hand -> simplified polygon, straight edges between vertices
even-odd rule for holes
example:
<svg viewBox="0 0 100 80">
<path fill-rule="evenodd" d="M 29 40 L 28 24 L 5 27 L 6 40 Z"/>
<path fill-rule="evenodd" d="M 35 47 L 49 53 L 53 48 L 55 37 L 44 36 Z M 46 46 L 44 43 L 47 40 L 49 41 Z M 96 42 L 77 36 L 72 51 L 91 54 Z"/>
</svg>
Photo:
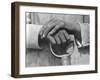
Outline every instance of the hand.
<svg viewBox="0 0 100 80">
<path fill-rule="evenodd" d="M 68 55 L 72 53 L 73 49 L 74 42 L 70 36 L 66 31 L 67 30 L 61 30 L 56 33 L 57 34 L 52 35 L 49 33 L 48 32 L 47 38 L 50 42 L 50 46 L 51 46 L 54 53 L 54 54 L 59 55 L 63 55 L 67 54 Z"/>
<path fill-rule="evenodd" d="M 58 45 L 66 42 L 71 39 L 70 38 L 69 34 L 65 31 L 67 30 L 61 30 L 56 33 L 52 35 L 51 33 L 48 33 L 47 38 L 52 44 L 57 44 Z"/>
<path fill-rule="evenodd" d="M 73 34 L 77 40 L 78 39 L 81 43 L 81 31 L 80 27 L 78 23 L 71 23 L 67 22 L 57 19 L 54 18 L 52 19 L 45 24 L 44 25 L 41 31 L 40 32 L 41 39 L 46 38 L 49 32 L 51 36 L 52 35 L 55 34 L 58 30 L 63 29 L 65 29 L 68 33 L 69 34 Z"/>
</svg>

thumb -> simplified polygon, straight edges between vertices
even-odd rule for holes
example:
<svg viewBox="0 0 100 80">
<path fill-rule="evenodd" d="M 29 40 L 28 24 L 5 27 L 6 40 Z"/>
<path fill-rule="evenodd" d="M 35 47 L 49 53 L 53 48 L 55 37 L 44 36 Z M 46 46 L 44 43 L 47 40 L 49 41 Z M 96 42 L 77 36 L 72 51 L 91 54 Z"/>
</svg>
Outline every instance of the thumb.
<svg viewBox="0 0 100 80">
<path fill-rule="evenodd" d="M 52 44 L 56 44 L 56 42 L 54 38 L 54 37 L 49 34 L 48 33 L 47 38 Z"/>
</svg>

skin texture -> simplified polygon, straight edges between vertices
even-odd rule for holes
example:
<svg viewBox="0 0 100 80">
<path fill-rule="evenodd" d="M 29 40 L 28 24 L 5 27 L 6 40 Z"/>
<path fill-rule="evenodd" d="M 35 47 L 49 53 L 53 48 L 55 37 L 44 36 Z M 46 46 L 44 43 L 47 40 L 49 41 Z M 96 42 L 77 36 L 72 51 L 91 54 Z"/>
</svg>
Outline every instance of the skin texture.
<svg viewBox="0 0 100 80">
<path fill-rule="evenodd" d="M 78 23 L 73 23 L 67 22 L 54 18 L 52 19 L 45 24 L 44 25 L 41 31 L 40 32 L 41 39 L 45 38 L 49 40 L 52 44 L 60 44 L 65 42 L 69 40 L 70 38 L 69 34 L 73 34 L 77 40 L 79 40 L 81 43 L 81 31 L 80 27 Z"/>
<path fill-rule="evenodd" d="M 65 43 L 68 39 L 69 41 L 70 37 L 68 33 L 64 30 L 60 30 L 59 32 L 54 35 L 48 34 L 47 37 L 52 44 L 58 44 Z"/>
</svg>

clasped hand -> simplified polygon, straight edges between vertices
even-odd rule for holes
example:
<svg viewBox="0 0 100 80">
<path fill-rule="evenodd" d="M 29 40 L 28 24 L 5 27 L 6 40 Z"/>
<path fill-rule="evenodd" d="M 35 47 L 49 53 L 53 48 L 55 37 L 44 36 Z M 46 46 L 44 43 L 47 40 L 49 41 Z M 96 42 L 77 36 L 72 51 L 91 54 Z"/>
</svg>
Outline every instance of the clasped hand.
<svg viewBox="0 0 100 80">
<path fill-rule="evenodd" d="M 54 18 L 49 21 L 45 23 L 47 24 L 44 24 L 42 30 L 40 32 L 41 39 L 45 38 L 50 41 L 51 44 L 61 44 L 67 42 L 69 39 L 70 41 L 70 37 L 69 34 L 73 34 L 75 37 L 75 34 L 77 34 L 77 32 L 80 32 L 80 28 L 77 24 L 73 23 L 69 23 L 62 20 L 56 19 Z M 77 36 L 79 35 L 77 35 L 76 38 L 79 38 Z"/>
</svg>

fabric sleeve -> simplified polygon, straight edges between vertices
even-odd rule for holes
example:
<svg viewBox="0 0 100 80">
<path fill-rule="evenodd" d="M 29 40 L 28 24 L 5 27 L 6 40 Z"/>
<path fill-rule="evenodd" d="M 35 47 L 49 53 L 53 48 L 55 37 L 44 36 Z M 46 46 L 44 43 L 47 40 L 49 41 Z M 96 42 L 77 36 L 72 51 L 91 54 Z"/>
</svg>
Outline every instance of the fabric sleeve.
<svg viewBox="0 0 100 80">
<path fill-rule="evenodd" d="M 81 39 L 82 39 L 81 43 L 78 41 L 77 40 L 78 47 L 88 46 L 90 42 L 90 30 L 89 29 L 90 27 L 88 23 L 79 23 L 81 28 Z"/>
<path fill-rule="evenodd" d="M 26 29 L 27 27 L 26 32 L 26 48 L 38 49 L 42 49 L 41 48 L 39 45 L 39 33 L 42 27 L 42 25 L 30 24 L 26 24 Z"/>
</svg>

